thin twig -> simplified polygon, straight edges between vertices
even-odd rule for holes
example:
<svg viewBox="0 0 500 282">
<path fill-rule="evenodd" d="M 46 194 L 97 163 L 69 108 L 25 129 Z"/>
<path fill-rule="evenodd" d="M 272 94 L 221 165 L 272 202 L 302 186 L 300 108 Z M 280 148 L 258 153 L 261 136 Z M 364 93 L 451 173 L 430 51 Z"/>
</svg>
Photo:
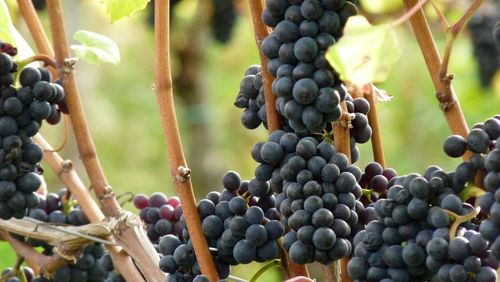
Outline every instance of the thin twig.
<svg viewBox="0 0 500 282">
<path fill-rule="evenodd" d="M 469 213 L 464 215 L 459 215 L 451 211 L 444 209 L 442 210 L 445 212 L 449 215 L 453 217 L 453 222 L 449 230 L 449 241 L 453 240 L 456 236 L 457 228 L 458 230 L 459 225 L 465 222 L 469 221 L 474 218 L 478 215 L 480 211 L 480 207 L 477 207 Z"/>
<path fill-rule="evenodd" d="M 47 55 L 43 54 L 37 54 L 17 62 L 20 67 L 21 65 L 21 68 L 26 65 L 35 62 L 42 62 L 47 66 L 51 66 L 55 68 L 57 68 L 57 65 L 53 58 Z"/>
<path fill-rule="evenodd" d="M 446 17 L 443 12 L 440 8 L 435 1 L 436 0 L 431 0 L 431 2 L 430 3 L 436 14 L 437 14 L 441 24 L 442 24 L 445 31 L 449 29 L 450 27 L 450 25 Z"/>
<path fill-rule="evenodd" d="M 263 10 L 263 6 L 261 1 L 249 0 L 255 37 L 260 59 L 265 99 L 267 126 L 270 133 L 281 128 L 282 120 L 275 106 L 276 98 L 272 92 L 272 84 L 274 79 L 268 70 L 268 61 L 261 50 L 261 45 L 263 41 L 269 34 L 269 29 L 264 24 L 261 19 L 261 17 Z"/>
<path fill-rule="evenodd" d="M 218 276 L 214 262 L 210 253 L 206 239 L 201 229 L 201 221 L 198 212 L 190 178 L 190 171 L 186 163 L 181 143 L 177 120 L 174 103 L 171 70 L 169 44 L 170 46 L 169 0 L 165 1 L 155 1 L 155 90 L 158 104 L 160 111 L 163 130 L 166 139 L 171 175 L 183 208 L 183 212 L 186 222 L 189 227 L 189 233 L 192 240 L 196 256 L 202 272 L 206 276 L 212 281 L 218 281 Z"/>
<path fill-rule="evenodd" d="M 427 67 L 432 79 L 436 92 L 436 97 L 440 103 L 440 107 L 446 118 L 449 127 L 452 133 L 463 136 L 465 138 L 468 134 L 469 130 L 459 102 L 453 89 L 450 84 L 443 82 L 439 74 L 441 67 L 441 59 L 437 50 L 433 37 L 422 9 L 419 9 L 410 19 L 416 38 L 419 44 L 425 60 Z M 407 8 L 410 9 L 417 4 L 418 0 L 403 0 Z M 468 160 L 471 155 L 470 151 L 464 155 L 464 159 Z"/>
<path fill-rule="evenodd" d="M 352 116 L 348 112 L 347 106 L 345 101 L 340 103 L 342 114 L 339 121 L 333 123 L 333 132 L 335 147 L 337 151 L 346 155 L 350 164 L 351 162 L 350 133 L 349 129 L 351 122 Z M 349 258 L 347 257 L 339 261 L 335 261 L 329 266 L 325 268 L 326 272 L 326 277 L 328 277 L 329 281 L 335 281 L 339 282 L 342 281 L 347 282 L 351 281 L 349 276 L 347 274 L 347 262 Z"/>
<path fill-rule="evenodd" d="M 448 67 L 451 54 L 455 41 L 458 35 L 462 30 L 470 19 L 481 5 L 484 0 L 475 0 L 460 19 L 450 28 L 445 51 L 443 58 L 443 62 L 440 69 L 439 74 L 441 79 L 447 81 L 448 73 Z"/>
<path fill-rule="evenodd" d="M 399 18 L 392 22 L 392 25 L 395 26 L 399 25 L 405 22 L 411 17 L 426 4 L 427 0 L 424 0 L 420 1 L 414 6 L 410 9 L 403 15 Z"/>
</svg>

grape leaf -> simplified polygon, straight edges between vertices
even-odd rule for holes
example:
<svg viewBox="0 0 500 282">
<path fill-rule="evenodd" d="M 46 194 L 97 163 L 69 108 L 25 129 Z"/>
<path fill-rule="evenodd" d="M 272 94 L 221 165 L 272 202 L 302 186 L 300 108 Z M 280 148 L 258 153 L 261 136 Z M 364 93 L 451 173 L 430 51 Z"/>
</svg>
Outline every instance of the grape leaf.
<svg viewBox="0 0 500 282">
<path fill-rule="evenodd" d="M 114 64 L 118 64 L 120 60 L 120 53 L 118 48 L 116 44 L 109 38 L 103 35 L 96 33 L 84 30 L 80 30 L 74 33 L 73 38 L 81 43 L 81 45 L 71 45 L 71 49 L 77 54 L 77 56 L 92 64 L 98 64 L 102 62 L 106 62 Z"/>
<path fill-rule="evenodd" d="M 340 75 L 341 79 L 354 85 L 361 87 L 366 84 L 385 81 L 387 78 L 393 65 L 397 62 L 401 54 L 394 28 L 390 23 L 372 26 L 368 23 L 367 19 L 362 16 L 354 16 L 349 18 L 346 24 L 343 37 L 335 44 L 327 50 L 326 57 L 329 62 L 332 66 Z"/>
<path fill-rule="evenodd" d="M 14 26 L 11 19 L 8 8 L 5 1 L 0 1 L 0 39 L 5 42 L 9 43 L 16 47 L 18 51 L 17 57 L 23 59 L 32 56 L 34 53 L 27 43 Z"/>
<path fill-rule="evenodd" d="M 150 0 L 103 0 L 106 4 L 107 8 L 107 12 L 111 19 L 112 24 L 113 23 L 127 16 L 129 16 L 135 12 L 144 9 Z"/>
</svg>

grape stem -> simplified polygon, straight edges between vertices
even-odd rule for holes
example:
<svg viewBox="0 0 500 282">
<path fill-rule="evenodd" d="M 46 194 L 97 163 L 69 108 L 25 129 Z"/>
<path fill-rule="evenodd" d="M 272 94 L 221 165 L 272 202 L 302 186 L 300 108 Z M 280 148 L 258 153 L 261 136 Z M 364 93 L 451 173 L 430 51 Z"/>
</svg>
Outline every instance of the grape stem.
<svg viewBox="0 0 500 282">
<path fill-rule="evenodd" d="M 201 228 L 201 221 L 198 212 L 192 187 L 191 180 L 186 170 L 188 168 L 182 147 L 174 104 L 169 45 L 170 41 L 169 1 L 155 1 L 155 90 L 158 104 L 160 111 L 163 130 L 166 139 L 170 168 L 170 172 L 175 184 L 176 190 L 183 208 L 183 212 L 186 222 L 189 227 L 189 234 L 192 241 L 196 256 L 202 272 L 211 281 L 216 281 L 219 279 L 213 259 L 210 253 L 206 239 Z"/>
<path fill-rule="evenodd" d="M 436 97 L 440 103 L 440 107 L 444 114 L 450 129 L 453 134 L 461 135 L 465 138 L 468 134 L 469 130 L 459 102 L 456 96 L 455 92 L 450 83 L 441 78 L 440 73 L 442 66 L 442 62 L 440 57 L 434 40 L 422 8 L 420 8 L 410 19 L 411 24 L 417 40 L 420 46 L 422 52 L 436 92 Z M 407 8 L 410 9 L 418 3 L 418 0 L 403 0 Z M 465 160 L 469 160 L 472 152 L 467 152 L 464 156 Z"/>
<path fill-rule="evenodd" d="M 117 218 L 123 215 L 123 211 L 119 205 L 110 186 L 107 181 L 97 155 L 84 112 L 83 106 L 77 85 L 75 73 L 71 68 L 67 68 L 71 60 L 68 42 L 66 35 L 62 6 L 60 0 L 48 0 L 47 7 L 50 27 L 53 40 L 53 46 L 58 69 L 63 69 L 66 71 L 61 80 L 66 93 L 66 101 L 71 114 L 70 116 L 80 155 L 88 175 L 94 191 L 101 204 L 101 209 L 106 216 Z M 153 281 L 164 279 L 165 274 L 158 267 L 159 259 L 154 247 L 148 240 L 144 230 L 127 225 L 129 223 L 124 221 L 119 221 L 116 227 L 118 231 L 114 233 L 115 240 L 123 246 L 126 243 L 127 246 L 134 245 L 135 247 L 127 249 L 127 253 L 132 256 L 135 260 L 137 267 L 131 265 L 130 261 L 123 267 L 117 264 L 118 270 L 127 273 L 134 272 L 123 268 L 130 267 L 133 269 L 139 268 L 146 280 Z M 129 242 L 123 242 L 121 238 L 127 238 Z M 137 273 L 133 276 L 138 278 L 140 274 Z M 137 281 L 143 281 L 142 277 Z"/>
<path fill-rule="evenodd" d="M 340 103 L 342 114 L 339 121 L 333 123 L 333 132 L 335 147 L 337 151 L 346 155 L 350 164 L 352 160 L 351 157 L 350 138 L 350 134 L 349 129 L 351 126 L 351 122 L 352 116 L 348 112 L 347 106 L 345 101 Z M 338 261 L 333 262 L 331 265 L 325 268 L 326 273 L 326 277 L 328 277 L 329 281 L 340 281 L 347 282 L 352 281 L 348 275 L 347 268 L 347 264 L 350 257 L 344 257 L 340 262 Z"/>
<path fill-rule="evenodd" d="M 17 0 L 18 5 L 21 13 L 25 21 L 36 46 L 40 54 L 44 54 L 51 58 L 54 58 L 54 53 L 51 47 L 47 36 L 39 18 L 35 9 L 32 2 L 33 1 Z M 56 78 L 58 74 L 57 67 L 52 68 L 48 68 L 51 73 L 53 78 Z"/>
<path fill-rule="evenodd" d="M 427 0 L 424 0 L 420 1 L 410 9 L 403 15 L 399 18 L 392 22 L 393 27 L 394 26 L 397 26 L 405 22 L 411 17 L 420 9 L 426 4 Z"/>
<path fill-rule="evenodd" d="M 280 268 L 282 268 L 281 261 L 280 259 L 275 259 L 268 262 L 255 273 L 249 281 L 250 282 L 257 282 L 259 277 L 268 270 L 275 267 Z"/>
<path fill-rule="evenodd" d="M 26 66 L 27 65 L 34 62 L 42 62 L 47 66 L 51 66 L 55 68 L 57 68 L 57 65 L 53 58 L 45 54 L 38 54 L 33 56 L 32 56 L 22 60 L 16 62 L 18 65 L 20 70 Z"/>
<path fill-rule="evenodd" d="M 263 10 L 263 5 L 261 0 L 249 0 L 256 43 L 258 47 L 261 66 L 261 73 L 262 73 L 266 110 L 267 126 L 270 133 L 281 128 L 282 121 L 278 112 L 275 106 L 276 98 L 272 92 L 272 88 L 273 78 L 268 70 L 268 62 L 261 50 L 261 44 L 265 38 L 269 35 L 269 30 L 266 25 L 262 22 L 261 17 Z"/>
<path fill-rule="evenodd" d="M 382 142 L 381 131 L 379 124 L 376 104 L 374 88 L 374 84 L 369 84 L 367 91 L 363 91 L 365 99 L 369 102 L 370 107 L 370 111 L 368 113 L 368 118 L 369 124 L 372 129 L 372 134 L 371 138 L 372 148 L 373 155 L 375 162 L 379 163 L 383 168 L 386 168 L 383 146 Z"/>
<path fill-rule="evenodd" d="M 452 26 L 449 28 L 446 47 L 441 66 L 439 73 L 440 78 L 446 83 L 451 83 L 452 76 L 448 75 L 448 67 L 451 54 L 455 41 L 458 35 L 463 29 L 466 24 L 481 5 L 484 0 L 475 0 L 460 19 Z"/>
<path fill-rule="evenodd" d="M 456 236 L 457 228 L 458 230 L 459 225 L 470 220 L 474 219 L 480 212 L 480 207 L 477 207 L 469 213 L 465 215 L 459 215 L 451 211 L 444 209 L 443 210 L 449 215 L 453 217 L 453 222 L 451 226 L 450 225 L 449 237 L 449 241 L 453 240 Z"/>
</svg>

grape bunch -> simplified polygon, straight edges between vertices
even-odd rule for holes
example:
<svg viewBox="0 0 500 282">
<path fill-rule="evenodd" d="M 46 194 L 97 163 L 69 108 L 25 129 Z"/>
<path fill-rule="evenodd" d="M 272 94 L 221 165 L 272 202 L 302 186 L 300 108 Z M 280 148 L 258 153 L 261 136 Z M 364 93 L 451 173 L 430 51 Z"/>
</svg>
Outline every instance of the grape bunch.
<svg viewBox="0 0 500 282">
<path fill-rule="evenodd" d="M 233 0 L 212 0 L 212 7 L 213 7 L 211 19 L 210 24 L 214 38 L 220 43 L 224 43 L 228 42 L 231 38 L 233 29 L 235 25 L 237 18 L 238 14 Z"/>
<path fill-rule="evenodd" d="M 358 215 L 363 211 L 363 205 L 357 200 L 361 195 L 361 188 L 356 182 L 361 176 L 361 172 L 357 167 L 349 165 L 349 161 L 345 155 L 336 152 L 332 144 L 310 136 L 300 137 L 295 134 L 277 130 L 270 134 L 268 141 L 255 144 L 252 150 L 252 157 L 261 164 L 255 169 L 255 178 L 250 181 L 248 192 L 258 196 L 274 192 L 279 193 L 275 202 L 282 216 L 282 222 L 292 230 L 284 235 L 283 248 L 288 252 L 292 261 L 299 264 L 311 263 L 315 261 L 326 264 L 346 256 L 351 252 L 351 244 L 348 240 L 359 230 L 364 228 L 358 220 Z"/>
<path fill-rule="evenodd" d="M 6 280 L 2 280 L 2 281 L 9 282 L 20 282 L 25 281 L 26 282 L 30 282 L 34 281 L 35 275 L 34 271 L 29 267 L 23 267 L 25 266 L 21 267 L 19 268 L 21 269 L 15 270 L 11 267 L 4 269 L 1 273 L 1 277 Z M 25 279 L 26 280 L 23 280 L 23 275 Z"/>
<path fill-rule="evenodd" d="M 482 182 L 486 193 L 480 197 L 479 203 L 482 212 L 486 214 L 487 218 L 481 223 L 479 230 L 483 238 L 491 242 L 492 244 L 490 248 L 492 257 L 498 262 L 500 261 L 500 116 L 495 116 L 497 117 L 488 120 L 483 124 L 483 128 L 487 132 L 491 142 L 490 151 L 481 158 L 480 166 L 484 171 Z M 495 141 L 492 140 L 496 137 Z"/>
<path fill-rule="evenodd" d="M 265 104 L 265 100 L 263 84 L 261 72 L 260 73 L 261 67 L 258 65 L 252 65 L 247 70 L 240 84 L 240 89 L 238 94 L 234 103 L 235 106 L 244 110 L 241 116 L 241 122 L 244 127 L 248 129 L 254 129 L 260 126 L 260 124 L 264 124 L 264 127 L 267 128 L 267 122 Z"/>
<path fill-rule="evenodd" d="M 147 235 L 152 243 L 158 243 L 159 237 L 169 234 L 173 234 L 178 236 L 182 236 L 182 229 L 179 221 L 182 214 L 182 208 L 178 197 L 174 196 L 167 198 L 161 191 L 153 194 L 149 197 L 143 194 L 139 194 L 135 195 L 133 200 L 134 206 L 140 210 L 140 218 L 146 223 Z"/>
<path fill-rule="evenodd" d="M 495 282 L 497 277 L 495 270 L 491 266 L 486 259 L 488 255 L 488 241 L 482 238 L 480 234 L 473 230 L 468 230 L 464 232 L 463 237 L 456 237 L 450 240 L 448 236 L 437 236 L 432 238 L 427 244 L 426 249 L 428 256 L 426 259 L 426 264 L 430 271 L 434 273 L 440 281 L 482 281 Z"/>
<path fill-rule="evenodd" d="M 472 280 L 482 277 L 489 281 L 495 281 L 496 273 L 493 280 L 485 278 L 491 276 L 492 263 L 495 269 L 498 265 L 488 259 L 489 253 L 486 248 L 480 252 L 467 252 L 468 248 L 464 243 L 468 242 L 466 235 L 457 237 L 452 240 L 448 238 L 463 234 L 473 234 L 479 227 L 474 219 L 461 223 L 456 234 L 451 234 L 451 226 L 455 219 L 451 214 L 462 215 L 468 215 L 474 213 L 474 207 L 462 201 L 453 188 L 454 172 L 447 173 L 436 166 L 431 166 L 425 171 L 424 175 L 414 174 L 393 177 L 387 193 L 387 199 L 378 199 L 374 205 L 376 219 L 368 223 L 365 230 L 358 233 L 353 241 L 355 248 L 353 257 L 348 264 L 348 273 L 354 279 L 361 281 L 380 281 L 384 279 L 391 279 L 395 281 L 484 281 L 482 280 Z M 476 268 L 466 271 L 466 279 L 451 277 L 463 277 L 449 274 L 449 270 L 455 265 L 466 265 L 465 259 L 472 255 L 476 256 L 480 259 L 477 267 L 477 259 L 469 258 L 475 261 Z M 434 245 L 436 241 L 447 243 L 436 258 L 431 254 L 439 248 Z M 461 243 L 460 247 L 449 250 L 447 244 L 452 241 Z M 455 256 L 454 250 L 461 251 L 460 255 Z M 441 267 L 445 268 L 439 275 L 438 271 Z M 458 272 L 464 269 L 456 266 Z M 472 275 L 468 272 L 478 272 Z M 475 235 L 475 239 L 482 237 Z"/>
<path fill-rule="evenodd" d="M 102 245 L 97 243 L 89 244 L 84 247 L 81 257 L 77 259 L 75 263 L 70 265 L 64 266 L 56 270 L 54 274 L 50 278 L 43 275 L 34 279 L 33 282 L 64 282 L 77 281 L 100 282 L 123 282 L 126 280 L 120 275 L 114 271 L 114 267 L 110 256 Z"/>
<path fill-rule="evenodd" d="M 500 20 L 500 12 L 498 3 L 488 3 L 494 6 L 487 9 L 487 5 L 473 15 L 467 26 L 470 32 L 474 55 L 477 61 L 480 81 L 482 86 L 486 87 L 490 86 L 496 73 L 497 73 L 500 68 L 500 46 L 494 34 L 494 27 Z"/>
<path fill-rule="evenodd" d="M 268 71 L 276 78 L 272 85 L 273 93 L 277 96 L 276 105 L 278 112 L 289 120 L 289 124 L 296 132 L 303 131 L 322 132 L 328 123 L 338 120 L 342 114 L 339 104 L 346 97 L 342 94 L 340 81 L 334 71 L 326 60 L 325 55 L 326 49 L 337 41 L 341 35 L 343 26 L 348 16 L 356 14 L 356 8 L 352 3 L 343 1 L 324 1 L 316 0 L 294 1 L 266 0 L 266 7 L 262 15 L 262 19 L 265 24 L 274 29 L 272 33 L 264 39 L 261 45 L 261 51 L 269 60 Z"/>
<path fill-rule="evenodd" d="M 81 226 L 89 223 L 88 219 L 79 205 L 70 195 L 67 188 L 63 188 L 57 193 L 50 193 L 45 196 L 40 196 L 40 201 L 36 208 L 32 209 L 28 214 L 29 217 L 45 222 L 60 224 L 69 224 L 75 226 Z"/>
<path fill-rule="evenodd" d="M 450 135 L 445 141 L 443 147 L 445 153 L 449 156 L 455 158 L 462 157 L 468 149 L 473 153 L 469 161 L 465 161 L 456 167 L 456 171 L 453 175 L 453 189 L 459 194 L 465 186 L 465 184 L 474 180 L 480 171 L 484 171 L 485 167 L 485 156 L 491 153 L 500 138 L 500 114 L 487 120 L 483 123 L 479 123 L 475 125 L 466 138 L 459 135 Z M 482 180 L 486 189 L 490 191 L 494 191 L 498 178 L 495 173 L 486 171 Z"/>
<path fill-rule="evenodd" d="M 40 187 L 41 183 L 40 175 L 42 171 L 39 163 L 43 157 L 43 151 L 38 145 L 34 143 L 32 138 L 39 130 L 43 120 L 51 120 L 55 122 L 60 114 L 56 104 L 62 101 L 64 94 L 63 88 L 59 85 L 51 82 L 50 72 L 43 68 L 25 67 L 19 74 L 19 81 L 22 86 L 18 89 L 12 85 L 14 81 L 14 74 L 18 71 L 17 66 L 8 54 L 0 52 L 0 137 L 1 141 L 0 156 L 0 218 L 7 219 L 12 217 L 21 218 L 25 215 L 29 209 L 35 208 L 38 204 L 38 198 L 34 192 Z"/>
<path fill-rule="evenodd" d="M 274 201 L 264 196 L 256 197 L 249 192 L 250 181 L 242 181 L 238 173 L 234 171 L 229 171 L 221 178 L 224 188 L 222 192 L 212 191 L 198 203 L 198 210 L 202 224 L 202 229 L 211 250 L 220 278 L 228 277 L 230 270 L 230 265 L 245 264 L 255 261 L 261 262 L 277 258 L 279 256 L 277 240 L 283 236 L 285 229 L 283 225 L 279 220 L 279 215 L 274 207 Z M 188 281 L 196 281 L 201 273 L 196 259 L 186 223 L 183 216 L 181 216 L 180 223 L 183 229 L 181 237 L 170 234 L 161 237 L 158 244 L 158 249 L 161 254 L 160 267 L 163 271 L 170 273 L 169 278 L 173 280 L 182 276 Z"/>
</svg>

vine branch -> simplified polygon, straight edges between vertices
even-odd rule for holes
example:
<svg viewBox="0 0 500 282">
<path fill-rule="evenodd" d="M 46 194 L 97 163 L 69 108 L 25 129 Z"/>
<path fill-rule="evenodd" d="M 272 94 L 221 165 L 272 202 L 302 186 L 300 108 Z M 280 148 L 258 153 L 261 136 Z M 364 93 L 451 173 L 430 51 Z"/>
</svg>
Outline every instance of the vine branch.
<svg viewBox="0 0 500 282">
<path fill-rule="evenodd" d="M 160 112 L 164 135 L 165 135 L 170 167 L 170 172 L 183 208 L 183 212 L 186 222 L 189 227 L 189 234 L 192 239 L 193 245 L 197 259 L 203 274 L 207 276 L 211 281 L 218 281 L 218 276 L 214 262 L 210 253 L 206 239 L 201 229 L 201 222 L 198 212 L 192 187 L 191 180 L 188 173 L 188 169 L 182 147 L 174 104 L 173 93 L 169 45 L 170 45 L 169 0 L 165 1 L 155 1 L 155 89 L 157 101 Z"/>
<path fill-rule="evenodd" d="M 373 84 L 370 83 L 368 91 L 364 91 L 364 96 L 370 104 L 370 110 L 368 113 L 368 118 L 369 124 L 372 129 L 372 135 L 371 139 L 373 155 L 374 157 L 374 161 L 380 164 L 384 168 L 386 168 L 383 146 L 382 141 L 381 132 L 378 119 L 377 108 L 375 96 L 376 95 Z"/>
<path fill-rule="evenodd" d="M 24 258 L 28 258 L 32 261 L 36 262 L 37 265 L 47 273 L 51 273 L 60 268 L 68 264 L 68 262 L 62 257 L 56 253 L 51 256 L 47 256 L 37 252 L 31 247 L 24 243 L 15 239 L 7 232 L 3 230 L 0 230 L 0 236 L 4 239 L 10 243 L 17 255 Z"/>
<path fill-rule="evenodd" d="M 47 36 L 39 18 L 35 9 L 33 5 L 32 1 L 21 0 L 17 0 L 18 5 L 23 18 L 26 23 L 32 37 L 39 52 L 46 55 L 51 58 L 54 58 L 54 53 L 51 47 Z M 48 69 L 51 73 L 53 78 L 56 78 L 58 74 L 56 67 L 52 67 Z"/>
<path fill-rule="evenodd" d="M 56 153 L 53 150 L 49 143 L 45 141 L 40 134 L 34 137 L 36 141 L 44 150 L 44 158 L 49 164 L 68 189 L 74 194 L 78 201 L 84 212 L 91 222 L 98 222 L 102 220 L 104 216 L 91 197 L 88 191 L 81 180 L 73 169 L 70 161 L 65 161 Z M 51 47 L 48 38 L 31 1 L 18 0 L 18 5 L 22 15 L 29 29 L 39 52 L 54 58 L 54 52 Z M 134 264 L 130 256 L 122 251 L 122 249 L 114 246 L 106 246 L 110 252 L 116 268 L 120 273 L 130 281 L 144 281 L 143 277 Z M 58 74 L 57 68 L 49 68 L 54 79 Z"/>
<path fill-rule="evenodd" d="M 350 128 L 352 116 L 349 113 L 347 108 L 346 101 L 340 102 L 342 113 L 340 119 L 332 124 L 333 126 L 333 132 L 335 147 L 337 151 L 346 155 L 350 164 L 351 162 L 350 133 L 349 128 Z M 329 266 L 325 267 L 326 275 L 328 281 L 342 281 L 347 282 L 351 281 L 347 273 L 347 263 L 349 258 L 347 257 L 340 260 L 334 262 Z"/>
<path fill-rule="evenodd" d="M 66 101 L 71 114 L 70 116 L 80 155 L 95 193 L 101 204 L 101 209 L 106 216 L 113 217 L 118 217 L 122 214 L 122 210 L 118 203 L 110 186 L 107 181 L 98 158 L 86 119 L 76 80 L 76 77 L 72 69 L 69 69 L 62 78 L 62 85 L 66 92 Z M 131 250 L 127 250 L 134 259 L 138 267 L 147 280 L 152 281 L 158 281 L 164 278 L 164 274 L 158 267 L 159 259 L 153 245 L 147 240 L 142 240 L 146 236 L 144 230 L 132 228 L 126 228 L 119 234 L 115 234 L 116 241 L 119 241 L 121 236 L 127 235 L 141 247 Z M 69 48 L 67 40 L 62 7 L 60 0 L 48 0 L 47 5 L 50 27 L 52 35 L 56 61 L 59 69 L 67 69 L 70 56 Z M 120 271 L 126 267 L 117 264 L 117 267 Z M 137 269 L 128 263 L 131 269 Z M 125 269 L 125 273 L 129 271 Z"/>
<path fill-rule="evenodd" d="M 422 8 L 420 8 L 410 19 L 411 24 L 417 40 L 424 57 L 427 67 L 432 79 L 436 92 L 436 96 L 440 104 L 441 109 L 444 114 L 450 129 L 453 134 L 461 135 L 465 138 L 468 134 L 469 130 L 459 102 L 456 96 L 455 92 L 450 83 L 442 80 L 440 74 L 442 63 L 435 43 Z M 417 4 L 418 0 L 403 0 L 407 8 L 410 9 Z M 470 151 L 464 155 L 464 159 L 468 160 L 471 155 Z"/>
<path fill-rule="evenodd" d="M 264 24 L 261 19 L 261 17 L 263 10 L 263 3 L 259 0 L 249 0 L 256 43 L 259 54 L 261 66 L 261 71 L 263 80 L 266 110 L 267 126 L 270 133 L 281 128 L 281 124 L 282 122 L 280 116 L 275 107 L 276 99 L 272 92 L 272 84 L 274 79 L 268 70 L 268 61 L 261 50 L 261 45 L 263 41 L 269 34 L 269 29 Z"/>
<path fill-rule="evenodd" d="M 440 69 L 439 74 L 441 79 L 446 81 L 447 83 L 451 83 L 451 79 L 448 79 L 448 67 L 451 54 L 455 41 L 458 35 L 463 29 L 465 25 L 481 5 L 484 0 L 475 0 L 467 10 L 463 16 L 448 30 L 449 35 L 447 39 L 447 43 L 445 51 L 443 58 L 443 62 Z"/>
</svg>

